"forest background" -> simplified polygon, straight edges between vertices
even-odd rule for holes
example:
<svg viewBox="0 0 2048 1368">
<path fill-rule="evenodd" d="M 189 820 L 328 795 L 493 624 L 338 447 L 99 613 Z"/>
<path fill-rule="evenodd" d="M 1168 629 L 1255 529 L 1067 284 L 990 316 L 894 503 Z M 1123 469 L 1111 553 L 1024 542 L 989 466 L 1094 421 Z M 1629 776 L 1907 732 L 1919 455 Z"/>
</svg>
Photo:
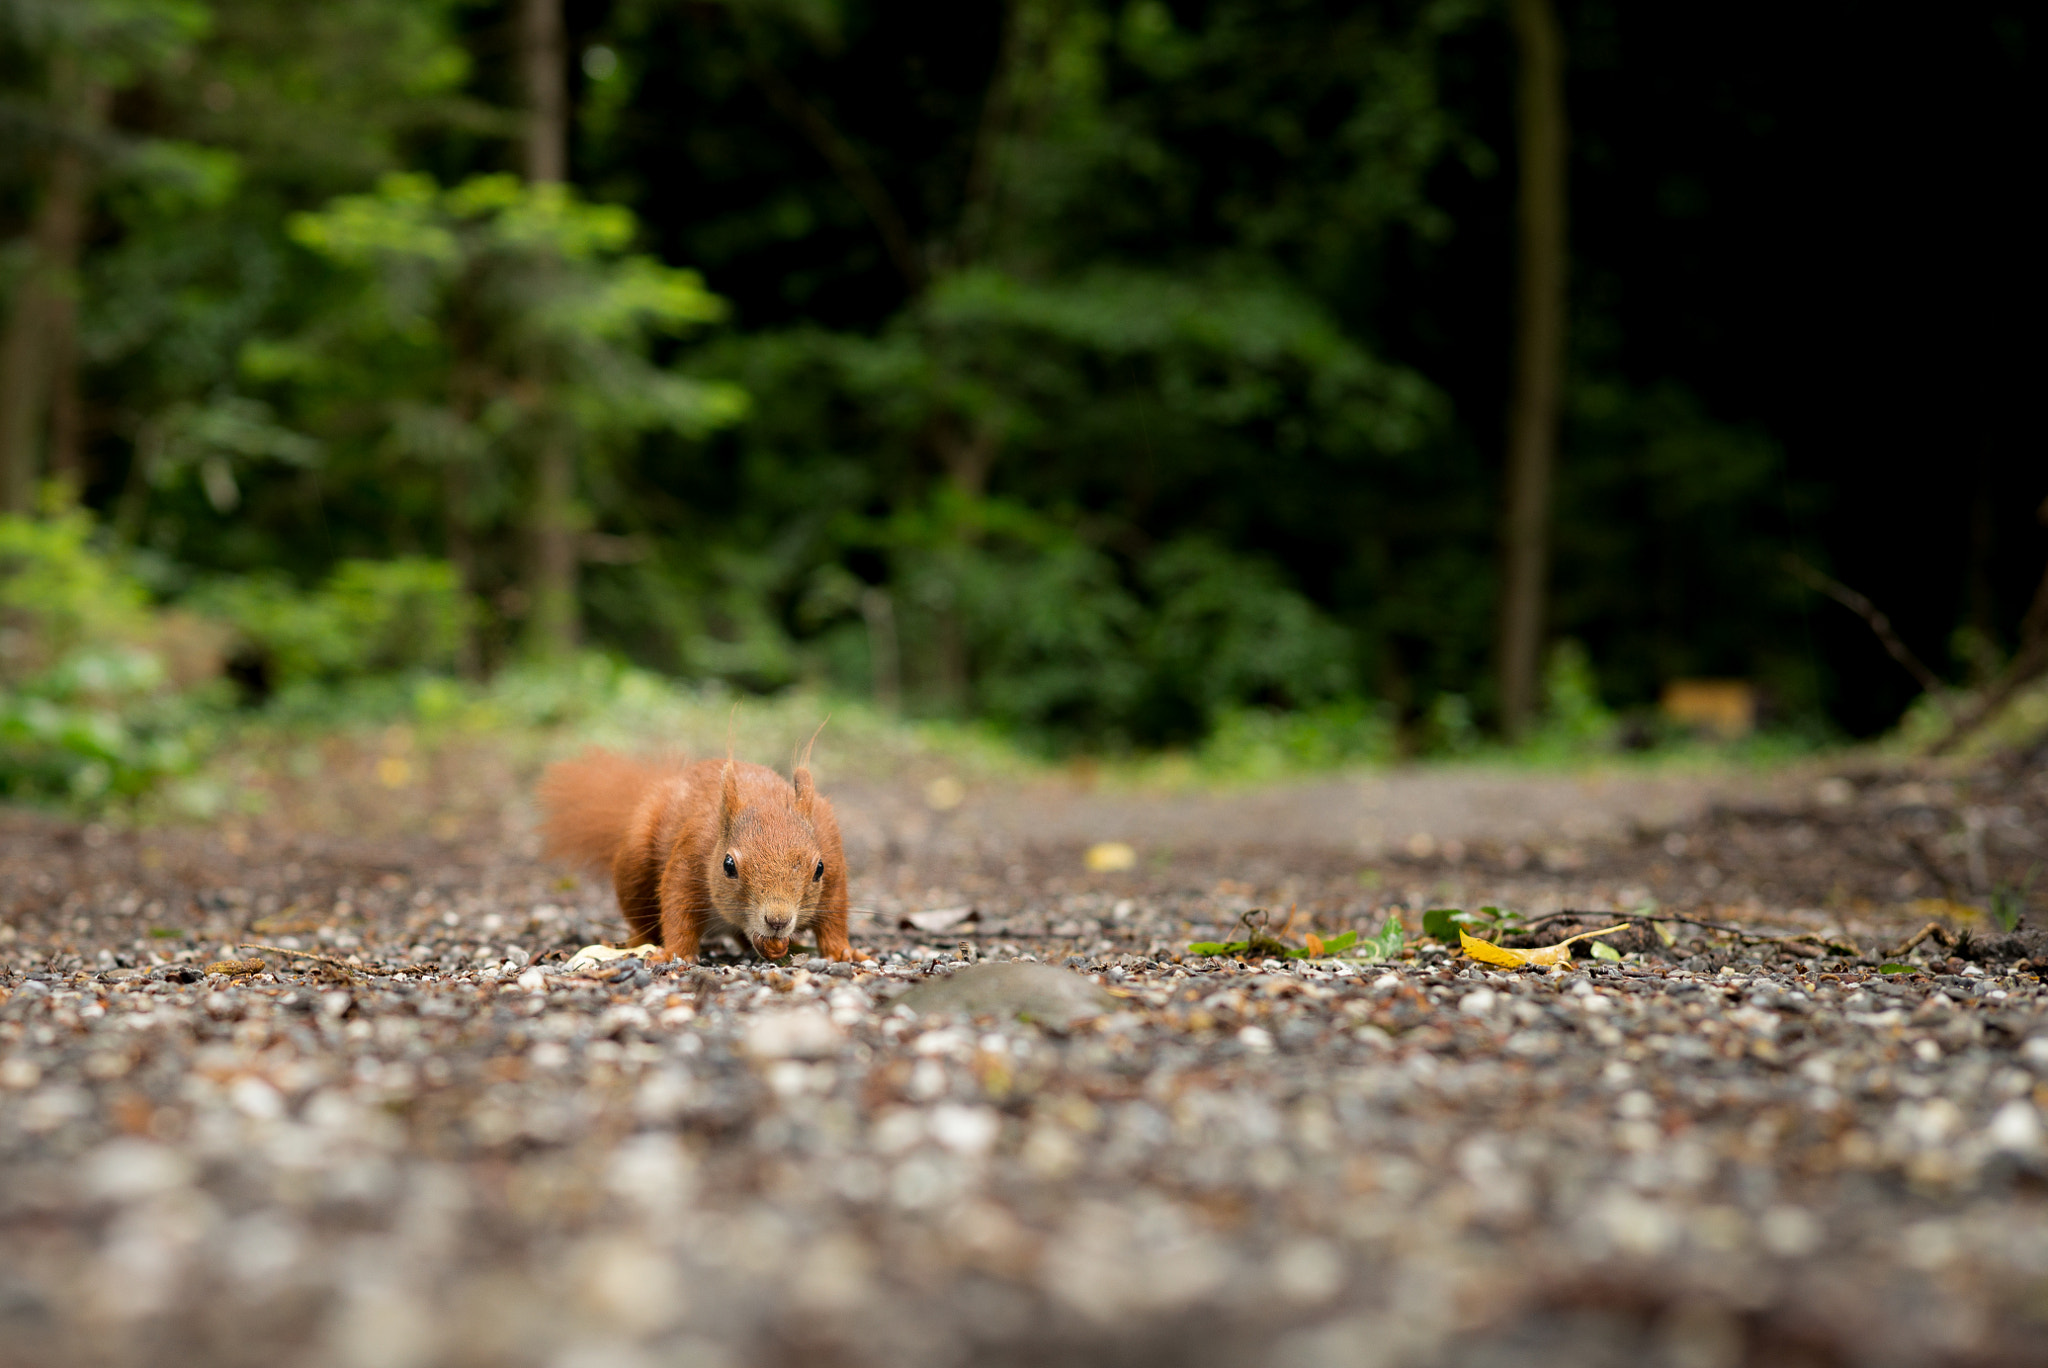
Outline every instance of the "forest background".
<svg viewBox="0 0 2048 1368">
<path fill-rule="evenodd" d="M 1927 688 L 1981 687 L 2013 670 L 2048 552 L 2048 472 L 2029 409 L 2038 249 L 2022 240 L 2033 17 L 2018 4 L 1899 7 L 1197 0 L 910 6 L 839 0 L 3 0 L 0 19 L 0 733 L 7 790 L 86 797 L 137 791 L 189 762 L 205 710 L 276 708 L 359 680 L 400 680 L 414 709 L 441 686 L 597 651 L 650 672 L 761 693 L 805 684 L 918 717 L 977 719 L 1048 750 L 1122 753 L 1266 738 L 1318 762 L 1464 752 L 1522 724 L 1502 641 L 1518 320 L 1528 322 L 1532 72 L 1552 62 L 1557 386 L 1531 642 L 1545 655 L 1549 733 L 1594 746 L 1655 739 L 1651 705 L 1675 678 L 1750 680 L 1780 731 L 1816 739 L 1882 732 Z M 1917 681 L 1858 618 L 1814 590 L 1822 573 L 1869 595 L 1927 666 Z"/>
</svg>

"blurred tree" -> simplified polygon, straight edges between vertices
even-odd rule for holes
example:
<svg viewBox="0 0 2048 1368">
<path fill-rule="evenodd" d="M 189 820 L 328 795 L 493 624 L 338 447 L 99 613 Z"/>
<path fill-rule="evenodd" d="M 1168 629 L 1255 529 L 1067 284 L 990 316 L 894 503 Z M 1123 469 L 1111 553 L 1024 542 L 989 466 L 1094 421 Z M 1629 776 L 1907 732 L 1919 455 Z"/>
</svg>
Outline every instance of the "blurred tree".
<svg viewBox="0 0 2048 1368">
<path fill-rule="evenodd" d="M 849 220 L 860 225 L 886 307 L 838 329 L 763 329 L 717 347 L 704 363 L 769 399 L 726 443 L 741 473 L 702 536 L 778 549 L 780 570 L 741 555 L 730 569 L 786 606 L 738 603 L 737 584 L 708 588 L 686 661 L 760 682 L 790 667 L 790 631 L 867 637 L 842 668 L 847 683 L 895 675 L 916 705 L 982 711 L 1079 735 L 1185 740 L 1268 687 L 1245 678 L 1215 698 L 1146 643 L 1166 640 L 1142 626 L 1193 581 L 1148 572 L 1159 532 L 1207 532 L 1221 560 L 1243 569 L 1247 604 L 1272 588 L 1292 595 L 1350 688 L 1391 638 L 1373 617 L 1342 631 L 1291 582 L 1303 574 L 1325 587 L 1383 552 L 1376 533 L 1401 516 L 1389 480 L 1455 483 L 1463 472 L 1430 450 L 1448 415 L 1421 377 L 1379 358 L 1324 305 L 1395 230 L 1442 231 L 1419 187 L 1431 165 L 1461 144 L 1431 96 L 1430 52 L 1466 11 L 1439 3 L 1397 20 L 1358 16 L 1335 25 L 1320 7 L 1056 5 L 1026 1 L 1003 9 L 1003 26 L 908 34 L 865 10 L 747 6 L 726 26 L 663 37 L 670 11 L 642 5 L 604 35 L 609 48 L 663 63 L 645 128 L 719 128 L 717 140 L 670 142 L 678 174 L 662 187 L 731 217 L 732 232 L 707 227 L 685 250 L 715 260 L 758 315 L 804 276 L 776 270 L 758 294 L 740 250 L 781 250 L 788 242 L 743 228 L 771 210 L 720 177 L 778 162 L 777 133 L 805 155 L 758 186 L 770 202 L 815 201 L 799 222 L 825 257 Z M 1107 651 L 1102 671 L 1066 676 L 1042 629 L 1023 651 L 1016 608 L 972 590 L 986 564 L 1003 584 L 1022 584 L 1015 521 L 980 508 L 1028 509 L 1072 549 L 1027 555 L 1070 569 L 1046 608 Z M 600 179 L 639 133 L 623 122 L 588 155 Z M 776 522 L 811 529 L 801 550 L 774 536 Z M 884 636 L 903 657 L 900 673 L 874 662 Z M 1057 703 L 1067 677 L 1103 697 Z M 1279 565 L 1226 548 L 1285 546 Z M 841 519 L 814 518 L 824 498 L 843 499 Z M 920 121 L 934 107 L 958 116 L 943 130 Z M 854 589 L 838 578 L 840 560 L 858 567 Z M 890 594 L 886 616 L 867 591 Z"/>
<path fill-rule="evenodd" d="M 574 433 L 549 412 L 537 413 L 534 448 L 535 475 L 530 520 L 532 535 L 529 642 L 543 656 L 562 657 L 574 648 L 578 635 L 577 553 L 575 543 L 580 517 L 576 499 Z M 529 183 L 536 186 L 558 185 L 567 181 L 568 115 L 560 0 L 520 0 L 520 57 L 526 100 L 523 139 L 524 171 Z M 551 388 L 553 377 L 543 371 L 532 378 L 545 390 Z"/>
<path fill-rule="evenodd" d="M 30 96 L 9 109 L 31 155 L 26 169 L 35 207 L 0 335 L 0 511 L 25 512 L 32 506 L 35 481 L 45 470 L 75 485 L 80 477 L 82 436 L 77 363 L 78 271 L 96 162 L 109 153 L 104 126 L 110 93 L 188 56 L 193 39 L 205 28 L 208 12 L 193 0 L 70 0 L 69 4 L 11 0 L 0 8 L 0 25 Z"/>
<path fill-rule="evenodd" d="M 1463 0 L 1045 0 L 922 9 L 856 0 L 0 0 L 0 498 L 22 505 L 38 475 L 63 473 L 119 532 L 158 595 L 241 591 L 252 622 L 353 562 L 446 556 L 473 667 L 585 638 L 663 667 L 765 689 L 813 678 L 1078 744 L 1276 743 L 1264 709 L 1347 720 L 1346 754 L 1384 742 L 1379 697 L 1415 745 L 1468 746 L 1474 717 L 1528 718 L 1545 635 L 1583 642 L 1585 698 L 1641 705 L 1674 673 L 1747 674 L 1795 707 L 1823 698 L 1860 727 L 1885 725 L 1905 699 L 1841 664 L 1870 649 L 1855 622 L 1805 621 L 1776 556 L 1795 541 L 1934 643 L 1954 625 L 1943 591 L 1886 593 L 1902 509 L 1975 607 L 1974 669 L 1993 669 L 2039 575 L 2038 470 L 1986 457 L 1949 532 L 1952 480 L 1869 481 L 1837 454 L 1906 443 L 1873 414 L 1918 405 L 1913 450 L 2024 450 L 2017 361 L 1940 308 L 2009 309 L 2020 293 L 1990 286 L 2025 215 L 1968 208 L 2005 191 L 2027 61 L 2024 14 L 1993 0 L 1925 20 L 1945 168 L 1908 234 L 1856 198 L 1905 130 L 1879 96 L 1831 98 L 1876 61 L 1830 67 L 1836 29 L 1763 11 Z M 1969 289 L 1868 290 L 1941 262 L 1980 273 Z M 1571 79 L 1572 255 L 1566 280 L 1562 96 Z M 731 328 L 697 339 L 712 295 L 731 300 Z M 1881 22 L 1856 41 L 1918 50 Z M 1516 179 L 1491 169 L 1524 141 Z M 1753 49 L 1759 23 L 1792 44 Z M 1801 221 L 1835 225 L 1797 248 Z M 710 286 L 662 273 L 697 264 Z"/>
<path fill-rule="evenodd" d="M 637 226 L 628 210 L 585 203 L 566 185 L 486 174 L 445 190 L 421 175 L 393 174 L 372 194 L 348 196 L 291 220 L 293 239 L 342 268 L 333 302 L 295 337 L 250 346 L 244 371 L 277 394 L 300 423 L 353 451 L 395 505 L 439 485 L 438 531 L 465 593 L 488 592 L 499 605 L 522 579 L 534 503 L 561 493 L 544 488 L 548 444 L 595 456 L 622 439 L 657 428 L 695 435 L 736 420 L 746 399 L 735 387 L 680 377 L 649 359 L 653 339 L 717 320 L 724 306 L 693 274 L 630 251 Z M 483 562 L 485 543 L 496 543 L 497 566 Z"/>
<path fill-rule="evenodd" d="M 1563 89 L 1564 56 L 1558 22 L 1549 0 L 1509 0 L 1518 58 L 1516 116 L 1518 156 L 1516 324 L 1508 423 L 1499 649 L 1501 727 L 1511 739 L 1524 732 L 1534 707 L 1548 583 L 1551 508 L 1566 329 L 1566 128 Z"/>
</svg>

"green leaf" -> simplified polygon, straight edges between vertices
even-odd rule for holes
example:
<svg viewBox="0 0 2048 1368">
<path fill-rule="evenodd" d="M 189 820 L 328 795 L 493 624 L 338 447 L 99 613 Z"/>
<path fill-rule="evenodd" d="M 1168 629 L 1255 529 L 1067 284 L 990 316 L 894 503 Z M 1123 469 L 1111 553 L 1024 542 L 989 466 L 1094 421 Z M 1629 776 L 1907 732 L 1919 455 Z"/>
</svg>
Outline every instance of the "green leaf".
<svg viewBox="0 0 2048 1368">
<path fill-rule="evenodd" d="M 1248 948 L 1249 942 L 1201 942 L 1189 944 L 1189 953 L 1200 956 L 1220 956 L 1238 954 Z"/>
<path fill-rule="evenodd" d="M 1458 939 L 1458 920 L 1466 915 L 1460 909 L 1432 909 L 1423 913 L 1423 930 L 1425 935 L 1434 939 L 1455 944 Z"/>
<path fill-rule="evenodd" d="M 1605 961 L 1618 962 L 1623 958 L 1622 954 L 1614 948 L 1602 941 L 1595 940 L 1590 943 L 1590 951 L 1593 958 Z"/>
<path fill-rule="evenodd" d="M 1380 958 L 1394 958 L 1406 944 L 1406 929 L 1399 916 L 1392 916 L 1382 928 L 1378 936 L 1368 943 Z"/>
<path fill-rule="evenodd" d="M 1918 972 L 1918 967 L 1910 964 L 1897 962 L 1888 962 L 1880 965 L 1880 973 L 1888 975 L 1901 974 L 1907 974 Z"/>
<path fill-rule="evenodd" d="M 1348 931 L 1323 941 L 1321 955 L 1312 954 L 1309 948 L 1305 946 L 1288 951 L 1287 958 L 1295 959 L 1326 958 L 1339 955 L 1356 943 L 1359 937 L 1355 931 Z"/>
</svg>

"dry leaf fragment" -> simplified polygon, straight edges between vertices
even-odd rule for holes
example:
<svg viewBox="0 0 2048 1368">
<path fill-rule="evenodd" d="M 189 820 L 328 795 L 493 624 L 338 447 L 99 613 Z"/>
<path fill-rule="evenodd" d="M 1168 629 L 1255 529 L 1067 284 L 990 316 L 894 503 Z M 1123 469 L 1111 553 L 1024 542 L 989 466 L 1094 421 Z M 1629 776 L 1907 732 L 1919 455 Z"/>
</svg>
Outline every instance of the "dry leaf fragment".
<svg viewBox="0 0 2048 1368">
<path fill-rule="evenodd" d="M 1309 952 L 1310 957 L 1321 957 L 1325 952 L 1325 947 L 1322 938 L 1313 933 L 1307 933 L 1304 938 L 1305 944 Z"/>
<path fill-rule="evenodd" d="M 1460 944 L 1464 953 L 1474 960 L 1506 968 L 1549 967 L 1569 963 L 1571 958 L 1569 947 L 1578 941 L 1629 929 L 1628 922 L 1604 929 L 1580 933 L 1554 945 L 1524 950 L 1505 948 L 1472 936 L 1460 928 Z"/>
<path fill-rule="evenodd" d="M 901 918 L 901 925 L 905 928 L 935 933 L 945 931 L 968 922 L 978 920 L 978 910 L 972 906 L 947 907 L 908 913 Z"/>
<path fill-rule="evenodd" d="M 645 959 L 660 953 L 660 946 L 650 944 L 628 949 L 620 949 L 601 944 L 596 944 L 581 948 L 562 968 L 562 973 L 576 973 L 609 961 L 630 957 Z"/>
<path fill-rule="evenodd" d="M 207 974 L 219 974 L 239 976 L 250 975 L 263 971 L 266 966 L 265 961 L 259 958 L 221 960 L 209 964 L 206 968 Z"/>
</svg>

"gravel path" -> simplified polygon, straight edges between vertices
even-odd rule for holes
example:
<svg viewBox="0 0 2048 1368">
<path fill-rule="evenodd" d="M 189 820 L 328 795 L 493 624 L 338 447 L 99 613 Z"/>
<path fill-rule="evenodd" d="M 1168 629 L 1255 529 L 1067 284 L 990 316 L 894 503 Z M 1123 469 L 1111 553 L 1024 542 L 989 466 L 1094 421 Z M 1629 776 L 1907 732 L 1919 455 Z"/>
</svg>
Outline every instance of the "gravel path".
<svg viewBox="0 0 2048 1368">
<path fill-rule="evenodd" d="M 130 833 L 18 814 L 0 821 L 0 1363 L 356 1366 L 922 1365 L 1875 1365 L 2048 1363 L 2048 1011 L 2033 934 L 1922 943 L 1913 974 L 1878 974 L 1876 956 L 1643 928 L 1617 940 L 1630 959 L 1502 975 L 1433 946 L 1391 963 L 1197 960 L 1180 953 L 1254 906 L 1299 908 L 1301 927 L 1377 929 L 1387 910 L 1499 899 L 1527 909 L 1665 907 L 1875 950 L 1926 920 L 1925 898 L 2018 879 L 2048 830 L 2045 776 L 1991 771 L 1969 776 L 1812 775 L 1744 804 L 1725 794 L 1651 820 L 1569 825 L 1534 787 L 1507 825 L 1416 825 L 1369 849 L 1346 823 L 1214 826 L 1218 801 L 1040 794 L 932 813 L 917 789 L 844 786 L 864 965 L 718 963 L 658 974 L 630 960 L 564 973 L 575 947 L 619 934 L 607 889 L 531 861 L 517 816 L 436 838 L 423 814 L 374 839 L 272 827 Z M 966 966 L 1031 958 L 1082 977 L 1093 1015 L 1015 1020 L 997 988 L 978 1014 L 923 1015 L 898 998 Z M 1132 872 L 1088 873 L 1081 847 L 1103 836 L 1139 846 Z M 906 912 L 973 908 L 940 931 L 904 927 Z M 1327 810 L 1325 790 L 1244 800 Z"/>
</svg>

